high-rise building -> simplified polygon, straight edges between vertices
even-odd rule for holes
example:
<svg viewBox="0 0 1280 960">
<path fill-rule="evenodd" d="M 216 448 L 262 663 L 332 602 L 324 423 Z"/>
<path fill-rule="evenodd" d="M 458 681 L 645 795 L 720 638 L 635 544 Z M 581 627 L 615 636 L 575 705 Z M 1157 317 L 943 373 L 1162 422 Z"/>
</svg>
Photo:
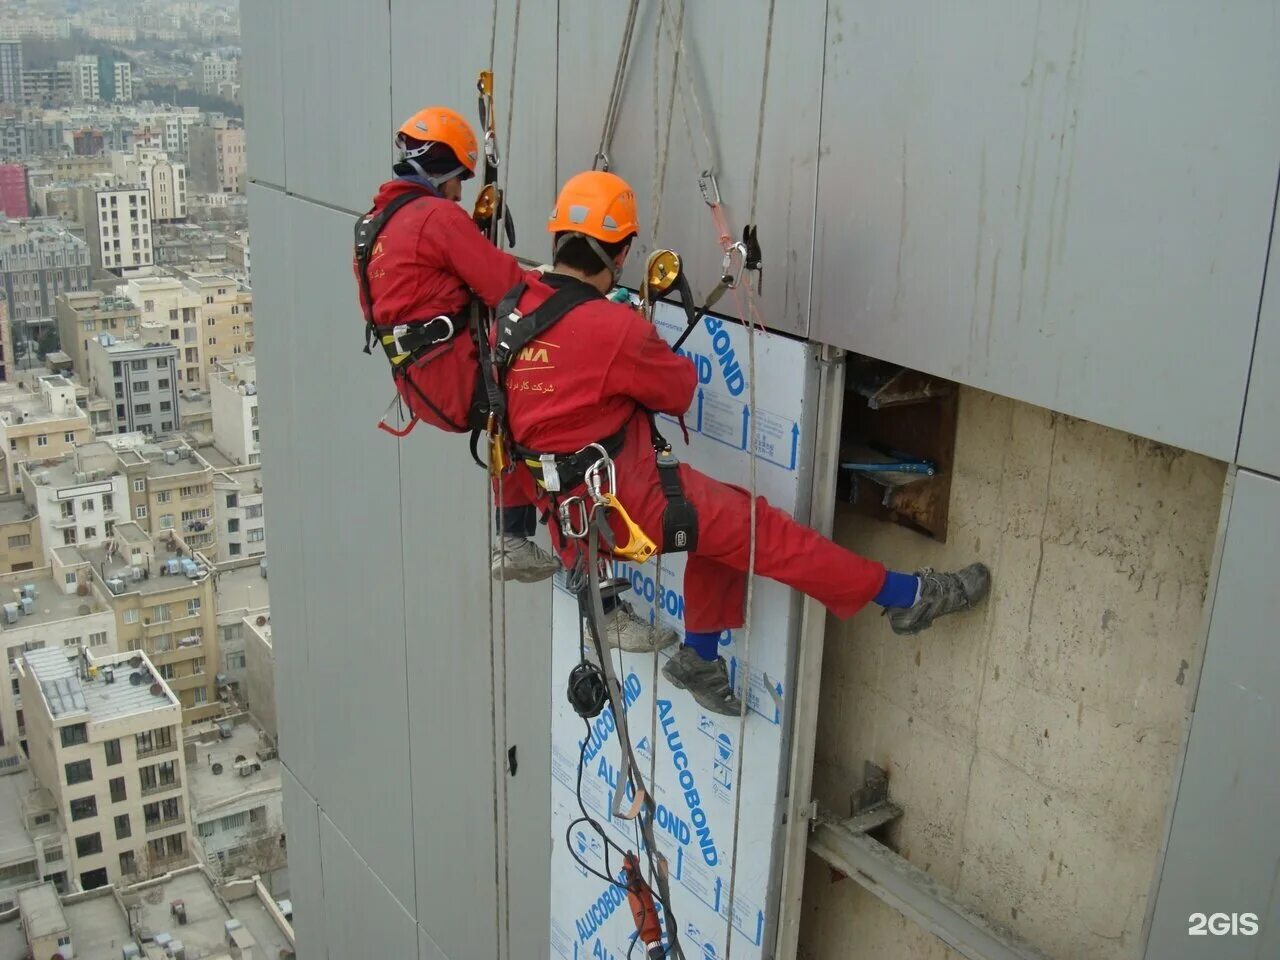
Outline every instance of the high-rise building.
<svg viewBox="0 0 1280 960">
<path fill-rule="evenodd" d="M 154 538 L 177 536 L 187 548 L 214 558 L 217 548 L 217 528 L 214 516 L 214 469 L 184 440 L 170 440 L 165 442 L 123 446 L 117 452 L 119 464 L 129 477 L 132 511 L 136 521 Z"/>
<path fill-rule="evenodd" d="M 244 129 L 230 121 L 222 120 L 213 125 L 192 127 L 189 132 L 188 161 L 192 190 L 201 193 L 243 193 L 246 155 Z"/>
<path fill-rule="evenodd" d="M 121 339 L 135 335 L 140 325 L 141 315 L 137 305 L 126 296 L 116 293 L 105 293 L 98 288 L 60 295 L 56 302 L 56 319 L 60 349 L 69 357 L 74 371 L 83 383 L 90 384 L 89 344 L 106 333 Z M 112 424 L 94 424 L 95 429 L 112 429 Z"/>
<path fill-rule="evenodd" d="M 156 148 L 136 146 L 131 153 L 117 152 L 112 154 L 113 172 L 120 182 L 145 186 L 150 193 L 152 218 L 154 222 L 185 221 L 187 214 L 187 187 L 186 168 L 184 163 L 171 161 L 166 153 Z"/>
<path fill-rule="evenodd" d="M 129 279 L 124 288 L 125 294 L 141 312 L 143 324 L 149 326 L 165 326 L 169 341 L 179 350 L 177 378 L 183 390 L 207 389 L 209 368 L 204 362 L 205 349 L 202 320 L 203 297 L 175 276 L 154 276 Z"/>
<path fill-rule="evenodd" d="M 21 41 L 0 41 L 0 103 L 18 104 L 23 101 L 23 59 Z"/>
<path fill-rule="evenodd" d="M 23 164 L 0 164 L 0 217 L 7 217 L 11 219 L 27 219 L 30 215 L 29 176 L 27 167 Z"/>
<path fill-rule="evenodd" d="M 98 56 L 99 99 L 105 103 L 130 103 L 133 99 L 132 65 L 127 61 L 116 60 L 108 56 Z"/>
<path fill-rule="evenodd" d="M 25 652 L 16 665 L 27 725 L 31 768 L 38 782 L 53 794 L 71 838 L 68 867 L 71 880 L 84 891 L 131 878 L 143 868 L 188 862 L 186 781 L 181 729 L 182 711 L 178 698 L 165 679 L 166 669 L 138 649 L 99 657 L 84 649 L 47 648 Z"/>
<path fill-rule="evenodd" d="M 239 61 L 235 59 L 222 59 L 214 57 L 207 57 L 200 62 L 201 93 L 207 96 L 219 96 L 219 89 L 222 84 L 229 82 L 233 84 L 238 81 L 239 69 Z"/>
<path fill-rule="evenodd" d="M 98 58 L 90 55 L 77 55 L 70 65 L 72 80 L 73 97 L 80 102 L 96 103 L 100 101 L 101 95 L 100 67 Z"/>
<path fill-rule="evenodd" d="M 175 372 L 177 347 L 166 344 L 149 344 L 140 339 L 118 339 L 103 333 L 90 342 L 88 351 L 89 385 L 97 394 L 115 402 L 115 433 L 140 432 L 151 434 L 168 434 L 180 429 L 180 416 L 177 403 L 178 391 Z"/>
<path fill-rule="evenodd" d="M 229 365 L 253 353 L 255 341 L 252 292 L 246 285 L 222 274 L 206 273 L 190 273 L 175 269 L 187 287 L 198 295 L 201 301 L 201 334 L 206 369 L 211 372 L 218 364 Z"/>
<path fill-rule="evenodd" d="M 151 266 L 154 262 L 152 243 L 152 210 L 149 190 L 139 185 L 103 189 L 80 187 L 77 194 L 79 221 L 84 226 L 94 264 L 118 275 L 130 270 Z"/>
<path fill-rule="evenodd" d="M 77 237 L 57 220 L 40 218 L 22 222 L 0 221 L 0 288 L 8 302 L 10 323 L 17 325 L 36 323 L 54 316 L 56 296 L 65 292 L 89 289 L 90 251 L 85 241 Z"/>
<path fill-rule="evenodd" d="M 255 361 L 250 358 L 216 365 L 210 379 L 210 393 L 212 406 L 214 445 L 236 465 L 254 465 L 260 463 L 258 402 Z"/>
</svg>

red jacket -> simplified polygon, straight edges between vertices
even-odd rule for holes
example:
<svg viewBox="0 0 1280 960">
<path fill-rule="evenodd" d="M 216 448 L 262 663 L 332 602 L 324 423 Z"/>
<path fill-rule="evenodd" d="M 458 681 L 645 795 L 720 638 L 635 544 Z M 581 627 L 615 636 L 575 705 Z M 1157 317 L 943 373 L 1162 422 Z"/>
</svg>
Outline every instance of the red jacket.
<svg viewBox="0 0 1280 960">
<path fill-rule="evenodd" d="M 496 249 L 457 203 L 427 193 L 425 187 L 403 180 L 384 182 L 375 199 L 374 210 L 381 210 L 398 195 L 412 191 L 424 196 L 405 205 L 386 223 L 373 250 L 368 269 L 375 325 L 383 328 L 445 314 L 455 318 L 456 337 L 414 362 L 395 382 L 401 397 L 417 418 L 443 429 L 463 433 L 477 378 L 477 351 L 466 329 L 466 309 L 473 296 L 494 307 L 524 274 L 515 258 Z"/>
<path fill-rule="evenodd" d="M 674 353 L 658 335 L 653 325 L 634 309 L 599 298 L 576 306 L 543 336 L 524 349 L 507 373 L 508 423 L 512 439 L 521 446 L 548 453 L 567 454 L 610 436 L 646 410 L 681 416 L 688 410 L 698 381 L 692 362 Z M 528 314 L 552 294 L 552 285 L 562 281 L 553 274 L 543 280 L 535 272 L 525 277 L 529 287 L 518 305 L 522 313 Z"/>
<path fill-rule="evenodd" d="M 374 199 L 374 210 L 380 210 L 401 193 L 420 192 L 425 195 L 401 208 L 383 228 L 369 263 L 369 282 L 374 304 L 374 319 L 377 326 L 389 326 L 414 320 L 426 320 L 441 314 L 453 315 L 463 311 L 474 295 L 492 307 L 521 279 L 523 271 L 515 258 L 495 248 L 457 203 L 427 194 L 422 186 L 398 179 L 383 183 Z"/>
</svg>

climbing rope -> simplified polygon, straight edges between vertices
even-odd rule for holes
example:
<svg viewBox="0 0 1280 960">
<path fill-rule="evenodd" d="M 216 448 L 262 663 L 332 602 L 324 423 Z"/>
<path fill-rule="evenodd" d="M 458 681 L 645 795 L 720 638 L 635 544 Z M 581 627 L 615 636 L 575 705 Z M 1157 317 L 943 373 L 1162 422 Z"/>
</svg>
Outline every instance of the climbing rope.
<svg viewBox="0 0 1280 960">
<path fill-rule="evenodd" d="M 639 0 L 630 0 L 628 11 L 619 52 L 616 62 L 614 75 L 597 150 L 593 163 L 592 168 L 608 171 L 610 167 L 609 153 L 621 112 L 626 75 L 637 19 Z"/>
</svg>

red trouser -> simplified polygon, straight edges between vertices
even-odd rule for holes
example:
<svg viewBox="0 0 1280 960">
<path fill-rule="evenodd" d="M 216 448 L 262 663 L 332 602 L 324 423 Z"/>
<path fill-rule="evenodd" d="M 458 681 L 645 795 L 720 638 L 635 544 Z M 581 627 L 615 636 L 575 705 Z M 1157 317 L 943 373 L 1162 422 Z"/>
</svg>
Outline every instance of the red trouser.
<svg viewBox="0 0 1280 960">
<path fill-rule="evenodd" d="M 749 491 L 720 482 L 682 463 L 680 473 L 685 495 L 698 511 L 698 548 L 688 555 L 684 583 L 685 629 L 696 632 L 711 632 L 743 626 L 751 527 Z M 838 546 L 760 497 L 756 501 L 756 574 L 778 581 L 819 601 L 838 618 L 850 617 L 874 598 L 887 576 L 884 566 Z M 666 503 L 660 487 L 647 421 L 637 416 L 630 425 L 624 449 L 617 458 L 618 497 L 632 518 L 654 541 L 662 544 L 662 516 Z M 552 522 L 553 539 L 566 567 L 576 560 L 576 544 L 562 544 L 557 522 Z M 610 523 L 622 543 L 628 538 L 625 529 L 615 516 Z M 546 504 L 544 493 L 538 502 Z"/>
</svg>

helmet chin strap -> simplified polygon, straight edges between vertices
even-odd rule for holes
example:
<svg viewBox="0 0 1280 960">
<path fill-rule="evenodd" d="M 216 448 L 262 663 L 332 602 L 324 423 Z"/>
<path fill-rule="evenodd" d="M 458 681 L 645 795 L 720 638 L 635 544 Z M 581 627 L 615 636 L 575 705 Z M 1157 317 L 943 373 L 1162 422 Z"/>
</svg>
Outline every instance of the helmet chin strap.
<svg viewBox="0 0 1280 960">
<path fill-rule="evenodd" d="M 467 168 L 460 164 L 445 174 L 429 174 L 418 160 L 427 154 L 435 142 L 431 141 L 425 143 L 420 148 L 405 149 L 398 135 L 394 145 L 401 150 L 402 160 L 414 169 L 423 178 L 437 188 L 446 182 L 465 173 Z"/>
</svg>

